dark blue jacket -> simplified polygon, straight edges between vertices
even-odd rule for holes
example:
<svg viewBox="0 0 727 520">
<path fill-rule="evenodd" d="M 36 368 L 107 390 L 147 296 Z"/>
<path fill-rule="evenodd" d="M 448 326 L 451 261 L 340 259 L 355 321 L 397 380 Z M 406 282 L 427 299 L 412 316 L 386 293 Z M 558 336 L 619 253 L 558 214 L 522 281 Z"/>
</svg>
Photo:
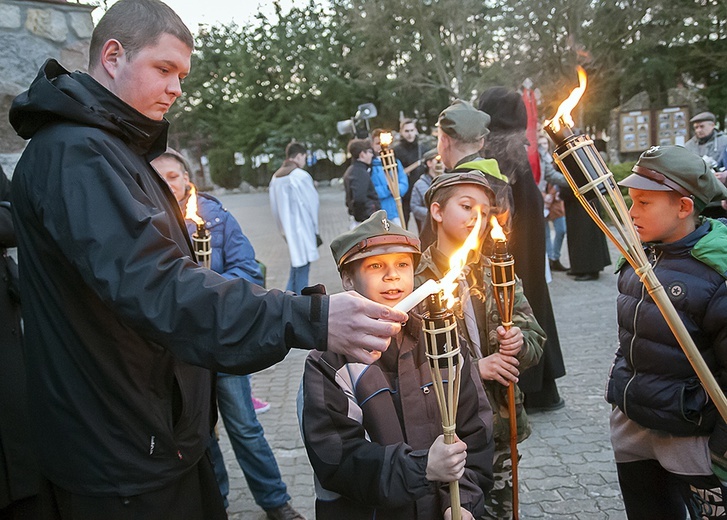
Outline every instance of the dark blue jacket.
<svg viewBox="0 0 727 520">
<path fill-rule="evenodd" d="M 714 430 L 718 413 L 656 305 L 630 264 L 624 264 L 620 267 L 618 304 L 619 346 L 609 378 L 606 400 L 616 405 L 631 419 L 645 427 L 665 431 L 677 435 L 709 435 Z M 727 387 L 727 376 L 724 369 L 727 364 L 727 257 L 727 228 L 724 221 L 705 219 L 694 232 L 672 244 L 646 244 L 647 254 L 656 274 L 703 357 L 723 390 Z"/>
<path fill-rule="evenodd" d="M 255 259 L 255 252 L 250 242 L 244 234 L 237 220 L 231 215 L 218 199 L 206 193 L 197 193 L 198 215 L 205 220 L 205 226 L 211 234 L 211 247 L 212 251 L 210 268 L 227 279 L 242 278 L 260 286 L 264 286 L 264 280 L 259 266 Z M 190 237 L 196 232 L 196 224 L 190 220 L 185 220 Z"/>
</svg>

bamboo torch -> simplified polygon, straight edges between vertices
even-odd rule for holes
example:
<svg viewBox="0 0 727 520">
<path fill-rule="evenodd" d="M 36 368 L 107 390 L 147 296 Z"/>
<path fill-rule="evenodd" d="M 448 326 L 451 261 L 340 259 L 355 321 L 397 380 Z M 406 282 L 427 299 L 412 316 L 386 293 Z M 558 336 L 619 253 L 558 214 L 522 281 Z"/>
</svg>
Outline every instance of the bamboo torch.
<svg viewBox="0 0 727 520">
<path fill-rule="evenodd" d="M 491 236 L 494 241 L 494 254 L 490 257 L 493 292 L 503 327 L 508 331 L 512 326 L 516 285 L 514 265 L 514 257 L 509 253 L 505 235 L 495 216 L 490 219 L 492 227 Z M 517 442 L 518 438 L 516 412 L 515 393 L 515 383 L 511 382 L 507 388 L 508 408 L 510 431 L 510 441 L 512 476 L 513 500 L 513 520 L 518 520 L 519 514 L 518 465 L 518 453 Z"/>
<path fill-rule="evenodd" d="M 202 266 L 209 269 L 211 264 L 211 233 L 206 229 L 204 221 L 197 213 L 198 209 L 196 191 L 195 186 L 190 184 L 191 188 L 190 193 L 186 208 L 185 219 L 192 220 L 196 225 L 196 231 L 192 234 L 191 238 L 197 263 Z"/>
<path fill-rule="evenodd" d="M 396 205 L 398 214 L 402 227 L 406 229 L 406 223 L 404 220 L 404 216 L 398 180 L 398 168 L 394 152 L 390 146 L 393 141 L 393 137 L 391 133 L 385 132 L 380 135 L 380 142 L 382 149 L 380 155 L 381 160 L 388 187 L 394 198 Z"/>
<path fill-rule="evenodd" d="M 426 303 L 427 308 L 422 319 L 426 352 L 432 377 L 433 385 L 441 417 L 445 444 L 451 444 L 455 443 L 456 419 L 460 390 L 461 369 L 460 356 L 460 349 L 457 331 L 457 322 L 453 311 L 447 308 L 443 302 L 443 291 L 428 296 Z M 452 520 L 461 520 L 461 507 L 459 487 L 459 481 L 449 482 Z"/>
<path fill-rule="evenodd" d="M 589 215 L 604 233 L 616 246 L 638 275 L 657 306 L 711 399 L 715 404 L 722 418 L 727 421 L 727 400 L 701 355 L 649 262 L 630 216 L 627 205 L 606 164 L 596 149 L 592 140 L 584 135 L 575 135 L 572 129 L 574 123 L 570 113 L 585 91 L 587 80 L 585 71 L 578 67 L 579 85 L 560 106 L 553 119 L 544 123 L 544 128 L 555 144 L 554 158 L 576 196 Z M 599 215 L 598 207 L 608 215 L 613 227 L 609 227 Z"/>
</svg>

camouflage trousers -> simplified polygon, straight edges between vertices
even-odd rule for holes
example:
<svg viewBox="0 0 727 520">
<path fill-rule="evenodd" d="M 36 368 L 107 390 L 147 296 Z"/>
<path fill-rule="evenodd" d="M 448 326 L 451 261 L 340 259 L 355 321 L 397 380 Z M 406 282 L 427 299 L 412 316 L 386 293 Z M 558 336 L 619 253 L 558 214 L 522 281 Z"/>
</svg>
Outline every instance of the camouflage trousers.
<svg viewBox="0 0 727 520">
<path fill-rule="evenodd" d="M 509 443 L 500 443 L 496 441 L 493 462 L 493 467 L 494 487 L 485 498 L 485 518 L 490 519 L 503 520 L 512 518 L 513 502 L 512 473 L 512 467 Z"/>
</svg>

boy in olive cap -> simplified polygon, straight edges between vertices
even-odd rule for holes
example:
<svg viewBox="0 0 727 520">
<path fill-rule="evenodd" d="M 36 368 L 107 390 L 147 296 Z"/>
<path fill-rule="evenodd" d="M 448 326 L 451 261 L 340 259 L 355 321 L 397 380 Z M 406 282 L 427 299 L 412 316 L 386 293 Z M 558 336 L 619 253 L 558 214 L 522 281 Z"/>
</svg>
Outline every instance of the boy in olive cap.
<svg viewBox="0 0 727 520">
<path fill-rule="evenodd" d="M 464 519 L 480 518 L 484 511 L 484 493 L 492 487 L 492 417 L 490 407 L 468 355 L 463 355 L 461 389 L 457 419 L 457 443 L 444 445 L 440 416 L 424 346 L 421 320 L 413 311 L 401 333 L 374 364 L 367 366 L 329 352 L 314 353 L 307 358 L 303 378 L 302 429 L 304 441 L 316 478 L 316 519 L 440 520 L 451 516 L 448 481 L 459 480 Z M 354 229 L 336 238 L 330 245 L 341 275 L 343 288 L 392 307 L 413 291 L 414 266 L 420 255 L 419 238 L 387 219 L 385 211 L 380 210 Z"/>
<path fill-rule="evenodd" d="M 717 510 L 724 516 L 724 495 L 727 472 L 727 429 L 653 300 L 647 293 L 633 268 L 621 258 L 619 266 L 618 301 L 619 346 L 609 377 L 606 400 L 614 405 L 610 420 L 612 441 L 622 495 L 628 517 L 635 519 L 683 519 L 687 510 L 692 518 L 714 518 Z M 643 153 L 632 170 L 633 174 L 618 184 L 628 188 L 633 201 L 630 214 L 655 272 L 707 364 L 724 390 L 727 386 L 727 221 L 698 217 L 699 212 L 710 202 L 727 198 L 727 191 L 699 156 L 680 146 L 654 147 Z"/>
<path fill-rule="evenodd" d="M 491 282 L 489 258 L 477 252 L 472 252 L 459 283 L 458 295 L 461 306 L 457 313 L 459 329 L 466 338 L 471 357 L 476 360 L 477 369 L 493 411 L 495 449 L 493 467 L 494 487 L 485 500 L 486 518 L 513 518 L 513 494 L 507 385 L 518 383 L 518 377 L 523 370 L 537 364 L 542 355 L 545 334 L 535 318 L 524 294 L 520 279 L 516 279 L 513 325 L 507 332 L 502 326 Z M 435 179 L 426 194 L 426 198 L 437 239 L 423 254 L 416 275 L 416 286 L 430 278 L 441 279 L 449 270 L 449 258 L 461 247 L 472 230 L 479 211 L 483 219 L 480 240 L 484 241 L 495 196 L 488 180 L 479 170 L 463 173 L 444 173 Z M 522 402 L 522 393 L 515 385 L 518 438 L 519 442 L 527 438 L 531 431 Z"/>
</svg>

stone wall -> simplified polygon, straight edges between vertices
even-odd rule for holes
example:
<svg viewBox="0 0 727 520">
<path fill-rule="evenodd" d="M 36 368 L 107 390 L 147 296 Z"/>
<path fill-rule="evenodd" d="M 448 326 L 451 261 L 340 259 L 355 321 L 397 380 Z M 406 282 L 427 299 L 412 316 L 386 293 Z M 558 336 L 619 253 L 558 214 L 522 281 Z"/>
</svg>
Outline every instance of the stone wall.
<svg viewBox="0 0 727 520">
<path fill-rule="evenodd" d="M 94 27 L 91 14 L 95 7 L 83 4 L 62 1 L 18 0 L 0 0 L 0 86 L 0 164 L 7 175 L 11 176 L 13 169 L 25 145 L 25 141 L 18 137 L 8 122 L 8 112 L 14 97 L 28 88 L 43 63 L 53 57 L 69 70 L 87 70 L 88 49 L 92 32 Z"/>
</svg>

